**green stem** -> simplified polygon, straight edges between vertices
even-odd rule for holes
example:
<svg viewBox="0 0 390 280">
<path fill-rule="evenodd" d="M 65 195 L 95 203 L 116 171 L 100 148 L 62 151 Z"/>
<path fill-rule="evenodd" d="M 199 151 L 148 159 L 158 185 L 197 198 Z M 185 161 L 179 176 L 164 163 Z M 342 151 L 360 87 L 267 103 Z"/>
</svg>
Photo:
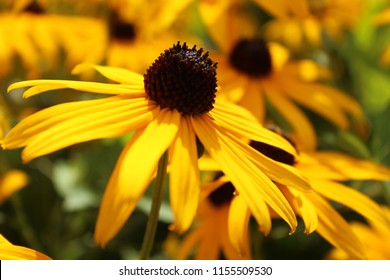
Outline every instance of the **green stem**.
<svg viewBox="0 0 390 280">
<path fill-rule="evenodd" d="M 153 192 L 151 209 L 149 215 L 147 223 L 145 235 L 141 249 L 140 254 L 140 259 L 145 260 L 149 258 L 153 245 L 158 224 L 160 207 L 162 202 L 164 192 L 164 188 L 168 159 L 168 154 L 166 151 L 161 157 L 158 164 L 158 169 Z"/>
<path fill-rule="evenodd" d="M 22 203 L 18 194 L 14 194 L 10 199 L 12 206 L 14 209 L 16 216 L 18 222 L 21 229 L 20 233 L 21 233 L 24 238 L 31 248 L 32 248 L 39 251 L 43 251 L 43 248 L 41 244 L 35 234 L 33 229 L 26 216 L 22 207 Z"/>
</svg>

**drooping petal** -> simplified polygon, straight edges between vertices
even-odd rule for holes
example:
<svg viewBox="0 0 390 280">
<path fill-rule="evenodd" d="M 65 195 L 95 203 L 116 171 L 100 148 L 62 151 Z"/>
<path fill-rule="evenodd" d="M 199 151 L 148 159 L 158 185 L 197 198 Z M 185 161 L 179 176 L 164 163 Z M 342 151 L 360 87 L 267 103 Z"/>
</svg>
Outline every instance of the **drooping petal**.
<svg viewBox="0 0 390 280">
<path fill-rule="evenodd" d="M 196 143 L 196 136 L 189 120 L 185 117 L 181 118 L 179 130 L 171 148 L 172 150 L 170 162 L 170 200 L 171 206 L 174 216 L 174 228 L 181 233 L 189 228 L 195 215 L 199 203 L 200 183 Z"/>
<path fill-rule="evenodd" d="M 296 212 L 301 216 L 304 222 L 305 226 L 305 234 L 309 234 L 316 230 L 318 226 L 318 218 L 317 214 L 316 209 L 312 203 L 306 198 L 305 194 L 295 189 L 283 186 L 279 186 L 279 187 Z"/>
<path fill-rule="evenodd" d="M 174 139 L 178 131 L 181 117 L 180 113 L 175 110 L 162 109 L 155 120 L 149 123 L 148 125 L 136 139 L 128 153 L 124 156 L 118 175 L 118 183 L 121 189 L 122 199 L 131 201 L 139 199 L 143 189 L 146 187 L 154 173 L 155 168 L 160 158 L 164 152 L 168 150 Z"/>
<path fill-rule="evenodd" d="M 26 247 L 14 245 L 7 240 L 1 233 L 0 236 L 0 260 L 51 260 L 51 258 L 42 253 Z"/>
<path fill-rule="evenodd" d="M 343 104 L 333 98 L 333 91 L 331 87 L 313 83 L 303 83 L 290 79 L 284 79 L 282 84 L 285 93 L 291 98 L 303 105 L 312 110 L 331 122 L 344 129 L 348 128 L 349 125 L 347 117 L 345 113 L 348 112 L 347 107 L 343 106 Z M 348 103 L 353 109 L 355 106 L 356 100 L 355 102 L 351 97 Z M 344 94 L 345 99 L 348 97 Z"/>
<path fill-rule="evenodd" d="M 298 170 L 292 166 L 278 162 L 266 156 L 249 146 L 242 142 L 237 138 L 233 135 L 228 132 L 224 132 L 229 138 L 233 140 L 231 148 L 247 155 L 247 158 L 254 164 L 272 180 L 281 184 L 296 188 L 302 191 L 306 192 L 310 192 L 311 188 L 307 180 L 303 174 Z"/>
<path fill-rule="evenodd" d="M 129 70 L 123 68 L 108 66 L 102 66 L 84 63 L 78 65 L 72 70 L 72 74 L 79 74 L 91 69 L 94 69 L 100 73 L 107 78 L 119 83 L 127 85 L 135 85 L 140 86 L 142 89 L 144 85 L 143 82 L 143 76 L 139 74 Z"/>
<path fill-rule="evenodd" d="M 362 244 L 355 234 L 354 234 L 349 225 L 326 201 L 317 194 L 313 192 L 305 194 L 315 207 L 317 212 L 319 221 L 317 230 L 319 234 L 325 238 L 329 242 L 335 246 L 343 250 L 349 254 L 351 258 L 358 259 L 363 259 L 365 258 L 363 246 Z"/>
<path fill-rule="evenodd" d="M 318 193 L 331 200 L 335 201 L 344 205 L 350 208 L 358 213 L 364 217 L 371 222 L 377 224 L 381 224 L 385 226 L 390 226 L 389 221 L 387 221 L 382 210 L 378 204 L 377 204 L 367 196 L 360 192 L 354 189 L 345 186 L 337 182 L 332 181 L 328 180 L 320 180 L 311 180 L 313 189 L 317 191 Z"/>
<path fill-rule="evenodd" d="M 250 111 L 254 116 L 260 123 L 264 123 L 265 113 L 265 102 L 264 97 L 261 91 L 261 87 L 259 85 L 257 81 L 254 81 L 249 79 L 247 87 L 245 89 L 245 93 L 243 97 L 238 104 L 243 107 Z"/>
<path fill-rule="evenodd" d="M 221 101 L 214 104 L 214 109 L 210 113 L 210 114 L 220 126 L 233 133 L 242 137 L 274 146 L 278 147 L 297 157 L 297 153 L 294 147 L 285 139 L 279 135 L 263 127 L 250 112 L 240 106 Z"/>
<path fill-rule="evenodd" d="M 323 178 L 339 180 L 390 180 L 390 169 L 370 161 L 356 158 L 340 153 L 327 151 L 317 151 L 306 155 L 313 161 L 311 165 L 308 158 L 307 162 L 303 162 L 302 168 L 304 168 L 305 172 L 310 172 L 311 176 L 318 178 Z M 311 172 L 312 171 L 321 171 L 319 172 Z M 318 168 L 315 170 L 311 169 L 313 168 Z"/>
<path fill-rule="evenodd" d="M 267 97 L 271 103 L 278 111 L 289 123 L 293 127 L 293 131 L 301 141 L 303 147 L 308 150 L 314 150 L 317 144 L 317 139 L 316 134 L 313 127 L 306 116 L 302 112 L 296 105 L 287 98 L 284 97 L 284 95 L 273 83 L 263 82 L 264 88 L 264 92 L 266 93 Z"/>
<path fill-rule="evenodd" d="M 228 217 L 228 227 L 229 239 L 233 246 L 240 255 L 244 258 L 251 258 L 250 246 L 249 239 L 249 220 L 251 215 L 250 210 L 247 205 L 244 199 L 240 195 L 236 195 L 232 200 L 230 206 Z"/>
<path fill-rule="evenodd" d="M 65 147 L 90 140 L 120 136 L 145 125 L 158 113 L 158 108 L 156 104 L 144 98 L 131 99 L 120 97 L 112 97 L 97 100 L 73 102 L 57 105 L 41 111 L 28 117 L 19 123 L 0 143 L 4 149 L 11 149 L 26 146 L 22 155 L 23 160 L 27 162 L 36 157 L 53 152 Z"/>
<path fill-rule="evenodd" d="M 220 166 L 222 171 L 226 174 L 233 184 L 238 192 L 247 203 L 253 215 L 258 221 L 262 221 L 261 215 L 263 215 L 262 210 L 258 203 L 258 198 L 264 199 L 290 226 L 293 232 L 295 230 L 297 222 L 293 211 L 288 203 L 281 193 L 271 180 L 247 158 L 249 156 L 242 149 L 241 151 L 232 145 L 232 141 L 228 137 L 217 130 L 215 125 L 207 116 L 192 118 L 192 123 L 197 135 L 210 155 L 217 161 Z"/>
<path fill-rule="evenodd" d="M 95 232 L 95 241 L 99 244 L 103 246 L 116 235 L 135 208 L 137 203 L 145 191 L 156 169 L 157 163 L 162 154 L 166 151 L 176 135 L 180 119 L 179 112 L 163 109 L 155 120 L 154 120 L 146 127 L 136 132 L 129 142 L 123 150 L 108 184 L 100 207 Z"/>
<path fill-rule="evenodd" d="M 143 85 L 133 85 L 111 84 L 93 82 L 79 81 L 55 80 L 29 80 L 27 81 L 23 81 L 12 84 L 8 87 L 8 92 L 18 88 L 31 87 L 23 93 L 23 97 L 26 98 L 48 91 L 68 88 L 85 92 L 95 93 L 102 94 L 113 94 L 111 95 L 125 94 L 132 97 L 146 97 L 146 94 Z"/>
</svg>

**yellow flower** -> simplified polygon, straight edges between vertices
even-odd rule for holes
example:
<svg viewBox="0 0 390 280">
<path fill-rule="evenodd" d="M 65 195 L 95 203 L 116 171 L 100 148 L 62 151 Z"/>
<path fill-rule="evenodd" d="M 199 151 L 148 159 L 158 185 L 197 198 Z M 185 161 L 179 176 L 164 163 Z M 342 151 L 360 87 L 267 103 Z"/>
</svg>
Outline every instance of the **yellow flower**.
<svg viewBox="0 0 390 280">
<path fill-rule="evenodd" d="M 313 127 L 309 120 L 296 103 L 315 112 L 342 129 L 346 129 L 351 125 L 347 116 L 351 116 L 357 121 L 358 129 L 364 130 L 365 124 L 364 118 L 359 104 L 347 94 L 329 85 L 322 83 L 317 80 L 329 77 L 329 72 L 311 60 L 303 60 L 293 61 L 289 59 L 290 54 L 287 49 L 276 43 L 266 43 L 256 36 L 256 26 L 248 19 L 248 15 L 229 9 L 217 23 L 216 28 L 209 30 L 219 49 L 218 53 L 213 54 L 213 58 L 219 63 L 218 77 L 220 86 L 230 99 L 249 110 L 263 123 L 265 116 L 265 104 L 268 100 L 291 126 L 294 132 L 307 149 L 315 149 L 317 141 L 316 135 Z"/>
<path fill-rule="evenodd" d="M 382 25 L 389 24 L 390 22 L 390 8 L 388 8 L 378 13 L 374 18 L 374 23 L 379 26 Z M 390 44 L 388 44 L 385 48 L 381 56 L 381 63 L 386 66 L 390 64 Z"/>
<path fill-rule="evenodd" d="M 326 33 L 332 37 L 338 39 L 343 35 L 343 31 L 353 28 L 361 16 L 364 9 L 364 1 L 360 0 L 300 0 L 296 1 L 282 0 L 273 1 L 261 0 L 253 0 L 260 6 L 276 18 L 272 20 L 265 26 L 266 37 L 271 40 L 281 40 L 289 46 L 293 48 L 298 48 L 303 46 L 307 42 L 318 47 L 322 42 L 322 33 Z"/>
<path fill-rule="evenodd" d="M 14 194 L 16 192 L 27 185 L 29 180 L 27 174 L 19 170 L 14 169 L 6 172 L 0 179 L 0 205 L 8 198 Z"/>
<path fill-rule="evenodd" d="M 34 250 L 26 247 L 14 245 L 9 242 L 1 233 L 0 235 L 0 259 L 3 260 L 51 260 L 51 258 L 47 256 L 46 255 Z"/>
<path fill-rule="evenodd" d="M 390 260 L 390 209 L 387 207 L 383 207 L 384 212 L 388 219 L 388 223 L 387 226 L 382 226 L 384 225 L 372 222 L 368 225 L 363 223 L 353 222 L 350 226 L 355 234 L 359 239 L 362 243 L 364 247 L 367 259 L 374 260 Z M 339 248 L 334 248 L 327 257 L 330 259 L 351 259 L 350 255 Z"/>
<path fill-rule="evenodd" d="M 138 72 L 143 72 L 154 60 L 159 54 L 161 49 L 165 49 L 169 47 L 172 41 L 177 40 L 169 29 L 175 21 L 178 14 L 189 4 L 190 0 L 177 1 L 175 0 L 162 1 L 116 0 L 107 2 L 111 12 L 108 14 L 108 31 L 110 39 L 107 46 L 106 55 L 106 65 L 126 68 Z"/>
<path fill-rule="evenodd" d="M 322 151 L 310 152 L 300 152 L 299 162 L 295 160 L 290 154 L 264 143 L 252 142 L 251 146 L 265 155 L 279 162 L 292 165 L 300 171 L 310 182 L 313 192 L 302 192 L 292 188 L 277 184 L 287 199 L 297 215 L 301 216 L 305 226 L 305 233 L 309 234 L 316 231 L 334 246 L 343 250 L 352 258 L 359 259 L 366 257 L 363 245 L 356 236 L 347 222 L 331 205 L 328 200 L 337 202 L 355 211 L 371 222 L 384 226 L 389 225 L 380 207 L 366 195 L 352 188 L 345 186 L 337 181 L 356 180 L 390 180 L 390 169 L 368 161 L 356 159 L 339 153 Z M 230 186 L 225 177 L 221 177 L 203 188 L 204 192 L 212 193 L 219 188 L 225 190 L 221 197 L 226 197 L 226 189 L 230 188 L 230 198 L 225 201 L 230 207 L 227 217 L 228 229 L 230 241 L 238 253 L 244 256 L 251 256 L 247 249 L 248 237 L 247 231 L 249 218 L 251 214 L 244 197 L 235 192 L 235 185 Z M 264 205 L 261 223 L 257 220 L 261 231 L 268 235 L 271 229 L 271 216 L 275 216 L 273 212 L 269 210 L 264 202 L 258 199 L 258 203 Z M 218 166 L 209 159 L 201 159 L 201 169 L 218 171 Z"/>
<path fill-rule="evenodd" d="M 101 48 L 105 46 L 105 39 L 104 26 L 101 21 L 82 17 L 58 15 L 45 13 L 44 8 L 34 1 L 19 1 L 17 3 L 25 3 L 18 5 L 15 12 L 4 12 L 0 14 L 0 62 L 2 66 L 0 69 L 0 77 L 9 74 L 12 70 L 15 58 L 20 58 L 21 62 L 27 73 L 27 77 L 34 78 L 45 72 L 55 69 L 59 61 L 60 50 L 64 49 L 67 58 L 67 63 L 72 67 L 78 63 L 85 62 L 96 63 L 102 59 L 102 52 Z"/>
<path fill-rule="evenodd" d="M 201 195 L 202 199 L 196 219 L 193 226 L 189 231 L 182 241 L 174 240 L 178 244 L 168 252 L 174 259 L 187 259 L 193 255 L 194 259 L 202 260 L 207 259 L 219 259 L 222 253 L 224 258 L 232 260 L 247 259 L 251 258 L 249 234 L 248 231 L 248 225 L 250 214 L 247 204 L 243 201 L 241 196 L 236 194 L 234 186 L 227 180 L 226 175 L 214 181 L 203 186 Z M 239 240 L 232 241 L 229 235 L 229 228 L 232 217 L 237 218 L 235 222 L 240 222 L 240 224 L 235 223 L 235 238 L 239 238 Z M 233 244 L 241 246 L 239 250 Z M 176 238 L 172 233 L 171 239 Z M 263 204 L 260 199 L 258 204 Z M 266 216 L 265 211 L 262 216 Z"/>
<path fill-rule="evenodd" d="M 61 104 L 41 111 L 25 119 L 12 129 L 0 143 L 4 149 L 13 149 L 23 147 L 22 157 L 25 162 L 74 144 L 91 140 L 121 136 L 135 130 L 135 134 L 125 147 L 119 158 L 104 194 L 97 222 L 95 238 L 98 243 L 104 245 L 118 232 L 134 209 L 154 175 L 157 163 L 162 154 L 168 149 L 170 164 L 170 200 L 175 219 L 175 227 L 180 233 L 190 226 L 198 205 L 199 187 L 199 177 L 196 137 L 200 140 L 206 150 L 218 163 L 223 171 L 235 184 L 241 195 L 246 198 L 254 216 L 261 220 L 261 210 L 257 202 L 259 198 L 267 202 L 294 230 L 296 226 L 296 218 L 291 208 L 282 194 L 271 180 L 295 187 L 302 190 L 310 189 L 306 181 L 292 168 L 271 160 L 249 147 L 239 138 L 247 138 L 277 146 L 296 156 L 294 148 L 284 139 L 259 125 L 250 113 L 240 107 L 219 100 L 215 101 L 216 85 L 216 65 L 202 49 L 190 48 L 179 43 L 160 55 L 143 76 L 121 68 L 94 66 L 86 64 L 77 66 L 74 73 L 79 73 L 92 67 L 108 78 L 120 84 L 56 80 L 40 80 L 20 82 L 10 86 L 9 90 L 24 87 L 31 87 L 24 94 L 25 98 L 50 90 L 68 88 L 87 92 L 112 95 L 106 98 Z"/>
</svg>

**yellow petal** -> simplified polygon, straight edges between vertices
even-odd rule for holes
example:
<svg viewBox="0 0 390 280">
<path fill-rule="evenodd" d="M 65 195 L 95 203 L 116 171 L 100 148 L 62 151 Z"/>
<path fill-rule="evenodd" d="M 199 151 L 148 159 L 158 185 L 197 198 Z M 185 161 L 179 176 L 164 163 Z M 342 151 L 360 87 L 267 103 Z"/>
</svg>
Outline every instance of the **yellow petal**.
<svg viewBox="0 0 390 280">
<path fill-rule="evenodd" d="M 288 1 L 282 0 L 276 0 L 272 1 L 264 0 L 255 0 L 256 3 L 274 16 L 279 17 L 285 17 L 289 15 L 289 8 Z"/>
<path fill-rule="evenodd" d="M 4 178 L 0 178 L 0 204 L 2 203 L 14 193 L 27 185 L 29 180 L 27 174 L 19 170 L 10 170 L 2 177 Z"/>
<path fill-rule="evenodd" d="M 259 122 L 264 123 L 265 113 L 265 101 L 261 91 L 262 90 L 258 83 L 259 82 L 254 82 L 253 80 L 249 80 L 248 82 L 248 86 L 246 88 L 246 92 L 245 94 L 238 104 L 251 112 Z"/>
<path fill-rule="evenodd" d="M 141 132 L 132 137 L 135 139 L 130 150 L 125 155 L 118 174 L 118 182 L 123 200 L 138 200 L 153 175 L 158 162 L 163 153 L 168 150 L 178 132 L 181 117 L 180 113 L 175 110 L 162 109 L 155 120 L 154 120 Z"/>
<path fill-rule="evenodd" d="M 132 85 L 140 85 L 142 89 L 144 85 L 143 76 L 139 74 L 123 68 L 105 66 L 101 66 L 90 64 L 84 63 L 78 65 L 72 70 L 72 74 L 79 74 L 86 71 L 90 69 L 94 69 L 100 73 L 107 78 L 119 83 L 123 84 Z"/>
<path fill-rule="evenodd" d="M 233 246 L 240 255 L 244 258 L 249 258 L 251 257 L 249 237 L 249 222 L 251 214 L 249 209 L 244 199 L 240 195 L 236 195 L 232 200 L 230 206 L 228 217 L 228 228 L 229 238 Z"/>
<path fill-rule="evenodd" d="M 317 230 L 319 234 L 336 247 L 341 249 L 348 253 L 352 259 L 364 259 L 365 257 L 363 246 L 357 237 L 352 231 L 348 223 L 322 198 L 317 194 L 313 192 L 309 194 L 305 194 L 315 207 L 318 215 L 319 222 Z"/>
<path fill-rule="evenodd" d="M 95 229 L 94 238 L 96 243 L 104 247 L 108 241 L 110 241 L 119 231 L 128 219 L 130 215 L 135 209 L 137 201 L 124 201 L 121 193 L 122 187 L 121 189 L 118 183 L 118 175 L 125 156 L 128 152 L 136 138 L 134 136 L 126 145 L 121 153 L 114 170 L 106 187 L 100 206 Z"/>
<path fill-rule="evenodd" d="M 305 114 L 292 102 L 287 98 L 285 98 L 284 94 L 276 87 L 271 83 L 264 83 L 264 89 L 268 99 L 271 103 L 278 111 L 289 123 L 293 128 L 294 133 L 296 134 L 303 148 L 310 151 L 315 149 L 317 144 L 317 139 L 315 131 Z"/>
<path fill-rule="evenodd" d="M 297 157 L 297 152 L 293 146 L 285 139 L 279 135 L 263 127 L 249 111 L 239 106 L 226 102 L 219 101 L 221 102 L 215 103 L 214 108 L 210 113 L 210 114 L 220 126 L 235 134 L 245 138 L 275 146 Z"/>
<path fill-rule="evenodd" d="M 312 157 L 316 161 L 312 165 L 319 165 L 322 169 L 322 173 L 312 173 L 311 177 L 341 180 L 390 180 L 390 169 L 370 161 L 356 158 L 336 152 L 318 151 L 306 155 Z M 305 172 L 309 172 L 311 165 L 305 165 Z M 331 175 L 334 173 L 340 174 L 340 176 L 336 175 Z"/>
<path fill-rule="evenodd" d="M 378 204 L 377 204 L 366 195 L 354 189 L 345 186 L 336 182 L 328 180 L 311 180 L 312 186 L 318 193 L 331 200 L 335 201 L 344 205 L 350 208 L 358 213 L 364 217 L 371 222 L 377 224 L 381 224 L 385 226 L 390 226 L 390 225 L 386 219 L 382 210 Z"/>
<path fill-rule="evenodd" d="M 229 135 L 227 131 L 226 133 L 231 139 L 235 139 L 231 147 L 242 153 L 247 154 L 247 158 L 258 168 L 267 175 L 270 179 L 283 185 L 290 186 L 302 191 L 306 192 L 310 192 L 311 188 L 306 178 L 297 169 L 292 166 L 278 162 L 266 156 L 249 146 L 242 142 L 233 135 Z"/>
<path fill-rule="evenodd" d="M 128 95 L 132 97 L 146 97 L 146 94 L 144 90 L 143 86 L 137 85 L 132 85 L 110 84 L 92 82 L 78 81 L 54 80 L 31 80 L 19 82 L 12 84 L 8 87 L 8 92 L 15 89 L 26 87 L 32 87 L 24 92 L 23 97 L 27 98 L 41 93 L 47 91 L 62 89 L 67 88 L 86 92 L 104 94 L 112 94 L 116 95 L 120 94 L 124 94 Z"/>
<path fill-rule="evenodd" d="M 316 209 L 312 203 L 306 198 L 305 194 L 292 188 L 288 188 L 284 186 L 279 186 L 285 196 L 293 207 L 296 212 L 301 216 L 304 222 L 305 226 L 305 234 L 309 234 L 316 230 L 318 226 L 318 218 L 317 214 Z"/>
<path fill-rule="evenodd" d="M 11 244 L 1 233 L 0 235 L 0 259 L 3 260 L 51 260 L 51 258 L 39 252 L 29 248 L 24 247 Z"/>
<path fill-rule="evenodd" d="M 135 99 L 131 99 L 119 97 L 111 97 L 102 99 L 87 101 L 74 102 L 62 104 L 43 110 L 30 116 L 22 121 L 0 142 L 4 149 L 13 148 L 26 146 L 22 154 L 23 161 L 27 162 L 36 157 L 53 152 L 65 147 L 75 144 L 95 139 L 108 138 L 123 135 L 148 123 L 158 111 L 158 107 L 153 103 L 143 98 Z"/>
<path fill-rule="evenodd" d="M 181 118 L 179 130 L 175 140 L 173 143 L 170 164 L 171 169 L 170 174 L 170 200 L 171 206 L 174 216 L 174 228 L 180 232 L 187 230 L 189 228 L 196 213 L 199 201 L 200 185 L 199 170 L 197 160 L 197 151 L 195 134 L 190 122 L 187 118 Z"/>
<path fill-rule="evenodd" d="M 221 167 L 221 169 L 231 181 L 240 195 L 242 195 L 251 210 L 253 215 L 258 221 L 262 221 L 261 215 L 263 215 L 262 210 L 258 203 L 258 199 L 264 199 L 290 226 L 293 232 L 295 230 L 297 222 L 294 214 L 290 206 L 278 189 L 269 178 L 248 159 L 249 156 L 242 150 L 238 150 L 232 143 L 236 140 L 232 140 L 226 134 L 222 134 L 213 123 L 207 116 L 192 118 L 192 124 L 200 140 L 208 152 L 218 163 Z"/>
</svg>

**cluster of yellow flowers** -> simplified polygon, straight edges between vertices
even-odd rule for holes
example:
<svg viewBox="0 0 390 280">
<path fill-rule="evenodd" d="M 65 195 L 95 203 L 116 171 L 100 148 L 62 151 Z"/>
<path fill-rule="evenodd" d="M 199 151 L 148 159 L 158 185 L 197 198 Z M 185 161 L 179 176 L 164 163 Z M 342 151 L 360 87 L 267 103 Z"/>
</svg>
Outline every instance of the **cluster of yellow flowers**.
<svg viewBox="0 0 390 280">
<path fill-rule="evenodd" d="M 363 22 L 373 30 L 390 21 L 385 1 L 345 0 L 179 0 L 155 1 L 129 0 L 47 1 L 21 0 L 3 4 L 0 20 L 0 78 L 5 87 L 0 100 L 0 164 L 0 204 L 24 186 L 40 188 L 31 170 L 24 172 L 10 168 L 28 166 L 35 160 L 61 150 L 83 155 L 83 150 L 70 151 L 70 146 L 98 139 L 119 138 L 126 141 L 99 202 L 93 240 L 104 249 L 115 240 L 152 185 L 154 189 L 145 237 L 140 252 L 142 258 L 150 258 L 164 192 L 168 194 L 167 204 L 172 215 L 162 247 L 166 256 L 178 259 L 258 259 L 256 243 L 273 233 L 272 224 L 284 220 L 289 228 L 283 235 L 289 239 L 303 231 L 307 235 L 317 233 L 334 247 L 328 258 L 368 259 L 390 258 L 390 248 L 375 249 L 379 242 L 390 242 L 389 200 L 384 195 L 389 192 L 390 169 L 367 156 L 363 159 L 321 142 L 325 136 L 347 135 L 368 151 L 365 144 L 374 132 L 359 99 L 339 86 L 343 69 L 333 63 L 331 50 L 344 48 L 346 37 Z M 1 231 L 0 258 L 49 258 L 43 254 L 9 243 L 3 236 L 13 238 Z M 69 94 L 37 102 L 33 114 L 24 109 L 16 94 L 22 92 L 25 99 L 53 90 Z M 378 69 L 390 63 L 390 51 L 386 48 L 378 51 Z M 12 150 L 20 148 L 23 165 L 17 164 Z M 354 186 L 351 180 L 372 182 L 365 189 Z M 379 195 L 372 192 L 374 181 L 380 181 Z M 66 80 L 68 71 L 80 78 Z M 71 160 L 69 156 L 56 154 L 62 161 Z M 93 170 L 99 163 L 93 162 L 87 168 Z M 52 170 L 46 172 L 49 178 L 54 176 Z M 347 208 L 353 217 L 344 216 Z M 41 252 L 53 257 L 50 250 Z M 76 91 L 82 95 L 70 95 Z"/>
</svg>

